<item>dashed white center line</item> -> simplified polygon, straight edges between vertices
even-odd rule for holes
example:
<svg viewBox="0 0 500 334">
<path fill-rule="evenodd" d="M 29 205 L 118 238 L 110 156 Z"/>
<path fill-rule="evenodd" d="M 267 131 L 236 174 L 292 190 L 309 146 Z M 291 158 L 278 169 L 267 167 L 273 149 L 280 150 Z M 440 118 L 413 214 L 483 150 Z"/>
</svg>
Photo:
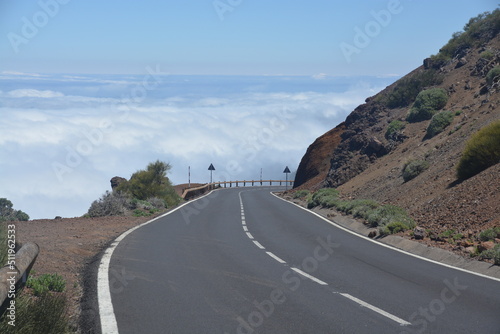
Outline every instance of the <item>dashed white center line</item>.
<svg viewBox="0 0 500 334">
<path fill-rule="evenodd" d="M 398 317 L 379 308 L 363 301 L 349 294 L 345 293 L 339 293 L 340 295 L 353 301 L 364 307 L 365 307 L 390 319 L 394 321 L 399 323 L 400 325 L 405 326 L 411 325 L 412 324 Z"/>
<path fill-rule="evenodd" d="M 394 315 L 379 308 L 361 300 L 349 294 L 333 291 L 334 294 L 340 295 L 355 302 L 361 306 L 369 309 L 385 317 L 398 323 L 402 326 L 407 326 L 412 324 Z M 249 239 L 251 239 L 256 246 L 263 250 L 266 248 L 256 240 L 254 238 L 252 234 L 248 230 L 245 219 L 244 208 L 240 191 L 239 198 L 240 196 L 241 216 L 241 221 L 243 228 Z M 289 266 L 292 270 L 301 275 L 311 280 L 316 283 L 325 286 L 329 284 L 297 268 Z M 266 254 L 281 264 L 288 265 L 285 261 L 274 254 L 272 252 L 266 251 Z"/>
<path fill-rule="evenodd" d="M 329 284 L 325 282 L 303 271 L 297 268 L 293 267 L 291 267 L 292 270 L 298 273 L 303 276 L 308 278 L 313 281 L 321 285 L 327 285 Z"/>
<path fill-rule="evenodd" d="M 255 240 L 253 241 L 255 245 L 261 249 L 265 249 L 265 247 L 261 245 L 258 241 Z"/>
<path fill-rule="evenodd" d="M 286 262 L 274 254 L 268 251 L 269 252 L 266 252 L 268 255 L 277 261 L 282 264 L 286 264 Z"/>
</svg>

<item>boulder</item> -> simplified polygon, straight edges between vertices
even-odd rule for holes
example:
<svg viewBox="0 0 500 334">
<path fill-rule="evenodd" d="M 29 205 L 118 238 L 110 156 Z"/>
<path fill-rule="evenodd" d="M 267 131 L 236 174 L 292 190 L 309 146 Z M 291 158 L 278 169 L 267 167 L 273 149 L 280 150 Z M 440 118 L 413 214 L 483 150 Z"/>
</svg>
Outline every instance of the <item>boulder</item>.
<svg viewBox="0 0 500 334">
<path fill-rule="evenodd" d="M 116 190 L 114 189 L 119 186 L 122 182 L 127 181 L 125 178 L 117 176 L 114 176 L 110 181 L 112 190 Z"/>
<path fill-rule="evenodd" d="M 414 232 L 414 237 L 416 240 L 420 240 L 424 239 L 425 235 L 425 230 L 423 228 L 419 227 L 415 227 Z"/>
</svg>

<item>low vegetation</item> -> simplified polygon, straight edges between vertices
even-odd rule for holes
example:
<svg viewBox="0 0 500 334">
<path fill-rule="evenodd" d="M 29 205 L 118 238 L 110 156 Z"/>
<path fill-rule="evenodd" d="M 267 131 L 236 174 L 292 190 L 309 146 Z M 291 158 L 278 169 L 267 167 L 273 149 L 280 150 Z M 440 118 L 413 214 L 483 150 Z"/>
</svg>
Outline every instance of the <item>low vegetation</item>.
<svg viewBox="0 0 500 334">
<path fill-rule="evenodd" d="M 387 107 L 392 109 L 411 105 L 419 93 L 425 88 L 441 84 L 443 80 L 443 76 L 433 69 L 427 69 L 416 73 L 410 77 L 406 77 L 399 80 L 390 94 L 380 97 L 381 102 L 385 104 Z"/>
<path fill-rule="evenodd" d="M 494 227 L 483 231 L 479 234 L 478 239 L 481 241 L 492 241 L 496 239 L 494 238 L 499 238 L 500 240 L 500 226 L 496 227 Z"/>
<path fill-rule="evenodd" d="M 402 176 L 404 181 L 407 182 L 413 179 L 429 168 L 429 164 L 427 161 L 423 160 L 411 160 L 404 164 L 402 171 Z"/>
<path fill-rule="evenodd" d="M 298 191 L 293 194 L 293 198 L 295 199 L 304 198 L 308 196 L 309 194 L 310 196 L 310 191 L 308 190 L 300 190 Z"/>
<path fill-rule="evenodd" d="M 407 122 L 418 122 L 431 119 L 434 114 L 445 106 L 447 102 L 448 98 L 447 92 L 441 88 L 432 88 L 420 92 L 416 98 L 414 103 L 407 117 Z"/>
<path fill-rule="evenodd" d="M 460 160 L 457 166 L 457 177 L 460 179 L 467 179 L 500 162 L 500 120 L 497 120 L 481 129 L 477 132 L 467 141 L 466 146 L 463 152 Z"/>
<path fill-rule="evenodd" d="M 15 326 L 9 325 L 9 319 L 6 312 L 0 317 L 0 333 L 44 334 L 62 334 L 70 332 L 69 319 L 67 307 L 67 296 L 63 293 L 66 283 L 60 275 L 45 274 L 35 278 L 30 276 L 26 285 L 33 293 L 26 289 L 19 291 L 16 298 L 16 311 Z"/>
<path fill-rule="evenodd" d="M 500 244 L 496 244 L 494 248 L 492 249 L 483 251 L 480 255 L 479 254 L 480 259 L 492 259 L 495 265 L 500 265 Z"/>
<path fill-rule="evenodd" d="M 352 215 L 357 218 L 361 218 L 367 221 L 368 225 L 372 227 L 378 227 L 381 235 L 387 235 L 414 228 L 416 225 L 412 218 L 407 213 L 403 208 L 391 205 L 382 205 L 372 200 L 367 199 L 345 200 L 340 200 L 338 190 L 331 188 L 327 188 L 319 190 L 312 195 L 308 204 L 308 208 L 319 206 L 326 208 L 333 208 L 343 213 Z"/>
<path fill-rule="evenodd" d="M 155 213 L 176 205 L 182 200 L 176 193 L 170 181 L 166 175 L 171 167 L 168 163 L 157 161 L 148 165 L 146 169 L 138 171 L 132 175 L 129 181 L 123 182 L 112 192 L 106 191 L 101 198 L 93 202 L 88 211 L 86 217 L 95 217 L 121 215 L 148 216 Z"/>
<path fill-rule="evenodd" d="M 403 122 L 398 120 L 393 120 L 389 125 L 387 129 L 385 134 L 385 138 L 389 140 L 394 139 L 397 133 L 401 132 L 405 127 L 407 125 Z"/>
<path fill-rule="evenodd" d="M 489 86 L 493 85 L 494 82 L 497 81 L 500 75 L 500 66 L 496 66 L 498 67 L 495 67 L 488 72 L 486 76 L 486 81 Z"/>
<path fill-rule="evenodd" d="M 485 12 L 469 20 L 469 21 L 464 27 L 463 31 L 454 33 L 452 37 L 446 45 L 442 47 L 437 55 L 431 57 L 436 60 L 448 61 L 459 56 L 467 49 L 473 47 L 477 47 L 490 40 L 500 32 L 500 10 L 497 9 L 492 12 Z"/>
<path fill-rule="evenodd" d="M 0 198 L 0 222 L 5 221 L 28 221 L 29 219 L 29 215 L 22 211 L 13 209 L 13 203 L 9 200 L 6 198 Z"/>
<path fill-rule="evenodd" d="M 428 126 L 426 132 L 426 138 L 431 138 L 444 131 L 444 129 L 450 125 L 452 123 L 455 113 L 451 111 L 443 111 L 436 114 L 432 117 L 431 121 Z"/>
<path fill-rule="evenodd" d="M 35 296 L 40 296 L 50 291 L 55 292 L 64 292 L 66 285 L 66 283 L 62 276 L 55 274 L 43 274 L 43 275 L 36 277 L 32 275 L 28 279 L 26 283 L 27 287 L 32 289 Z"/>
</svg>

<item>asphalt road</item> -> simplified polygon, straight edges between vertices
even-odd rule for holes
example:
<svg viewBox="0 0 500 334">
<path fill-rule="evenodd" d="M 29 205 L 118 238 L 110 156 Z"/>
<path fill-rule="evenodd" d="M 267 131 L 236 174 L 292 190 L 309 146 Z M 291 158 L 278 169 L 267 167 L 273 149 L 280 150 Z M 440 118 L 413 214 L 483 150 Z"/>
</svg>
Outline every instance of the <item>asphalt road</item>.
<svg viewBox="0 0 500 334">
<path fill-rule="evenodd" d="M 111 299 L 119 333 L 273 333 L 500 333 L 500 282 L 442 266 L 393 250 L 347 232 L 304 210 L 271 195 L 270 188 L 235 188 L 214 192 L 130 233 L 115 248 L 109 264 L 109 283 Z M 114 327 L 108 321 L 114 313 L 104 308 L 103 327 L 107 333 Z M 106 294 L 100 294 L 99 304 L 106 304 L 101 300 Z"/>
</svg>

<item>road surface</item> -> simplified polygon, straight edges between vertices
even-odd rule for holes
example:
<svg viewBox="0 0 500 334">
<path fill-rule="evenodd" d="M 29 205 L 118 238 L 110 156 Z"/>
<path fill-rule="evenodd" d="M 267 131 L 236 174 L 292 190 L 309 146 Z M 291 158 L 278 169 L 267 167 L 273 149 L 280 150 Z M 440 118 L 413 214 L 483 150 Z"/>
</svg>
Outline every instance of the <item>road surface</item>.
<svg viewBox="0 0 500 334">
<path fill-rule="evenodd" d="M 124 333 L 288 333 L 500 333 L 500 282 L 422 260 L 349 233 L 302 209 L 273 196 L 270 191 L 278 188 L 236 188 L 216 191 L 128 234 L 115 248 L 109 261 L 109 284 L 112 307 L 106 307 L 106 293 L 100 293 L 99 299 L 103 331 Z"/>
</svg>

